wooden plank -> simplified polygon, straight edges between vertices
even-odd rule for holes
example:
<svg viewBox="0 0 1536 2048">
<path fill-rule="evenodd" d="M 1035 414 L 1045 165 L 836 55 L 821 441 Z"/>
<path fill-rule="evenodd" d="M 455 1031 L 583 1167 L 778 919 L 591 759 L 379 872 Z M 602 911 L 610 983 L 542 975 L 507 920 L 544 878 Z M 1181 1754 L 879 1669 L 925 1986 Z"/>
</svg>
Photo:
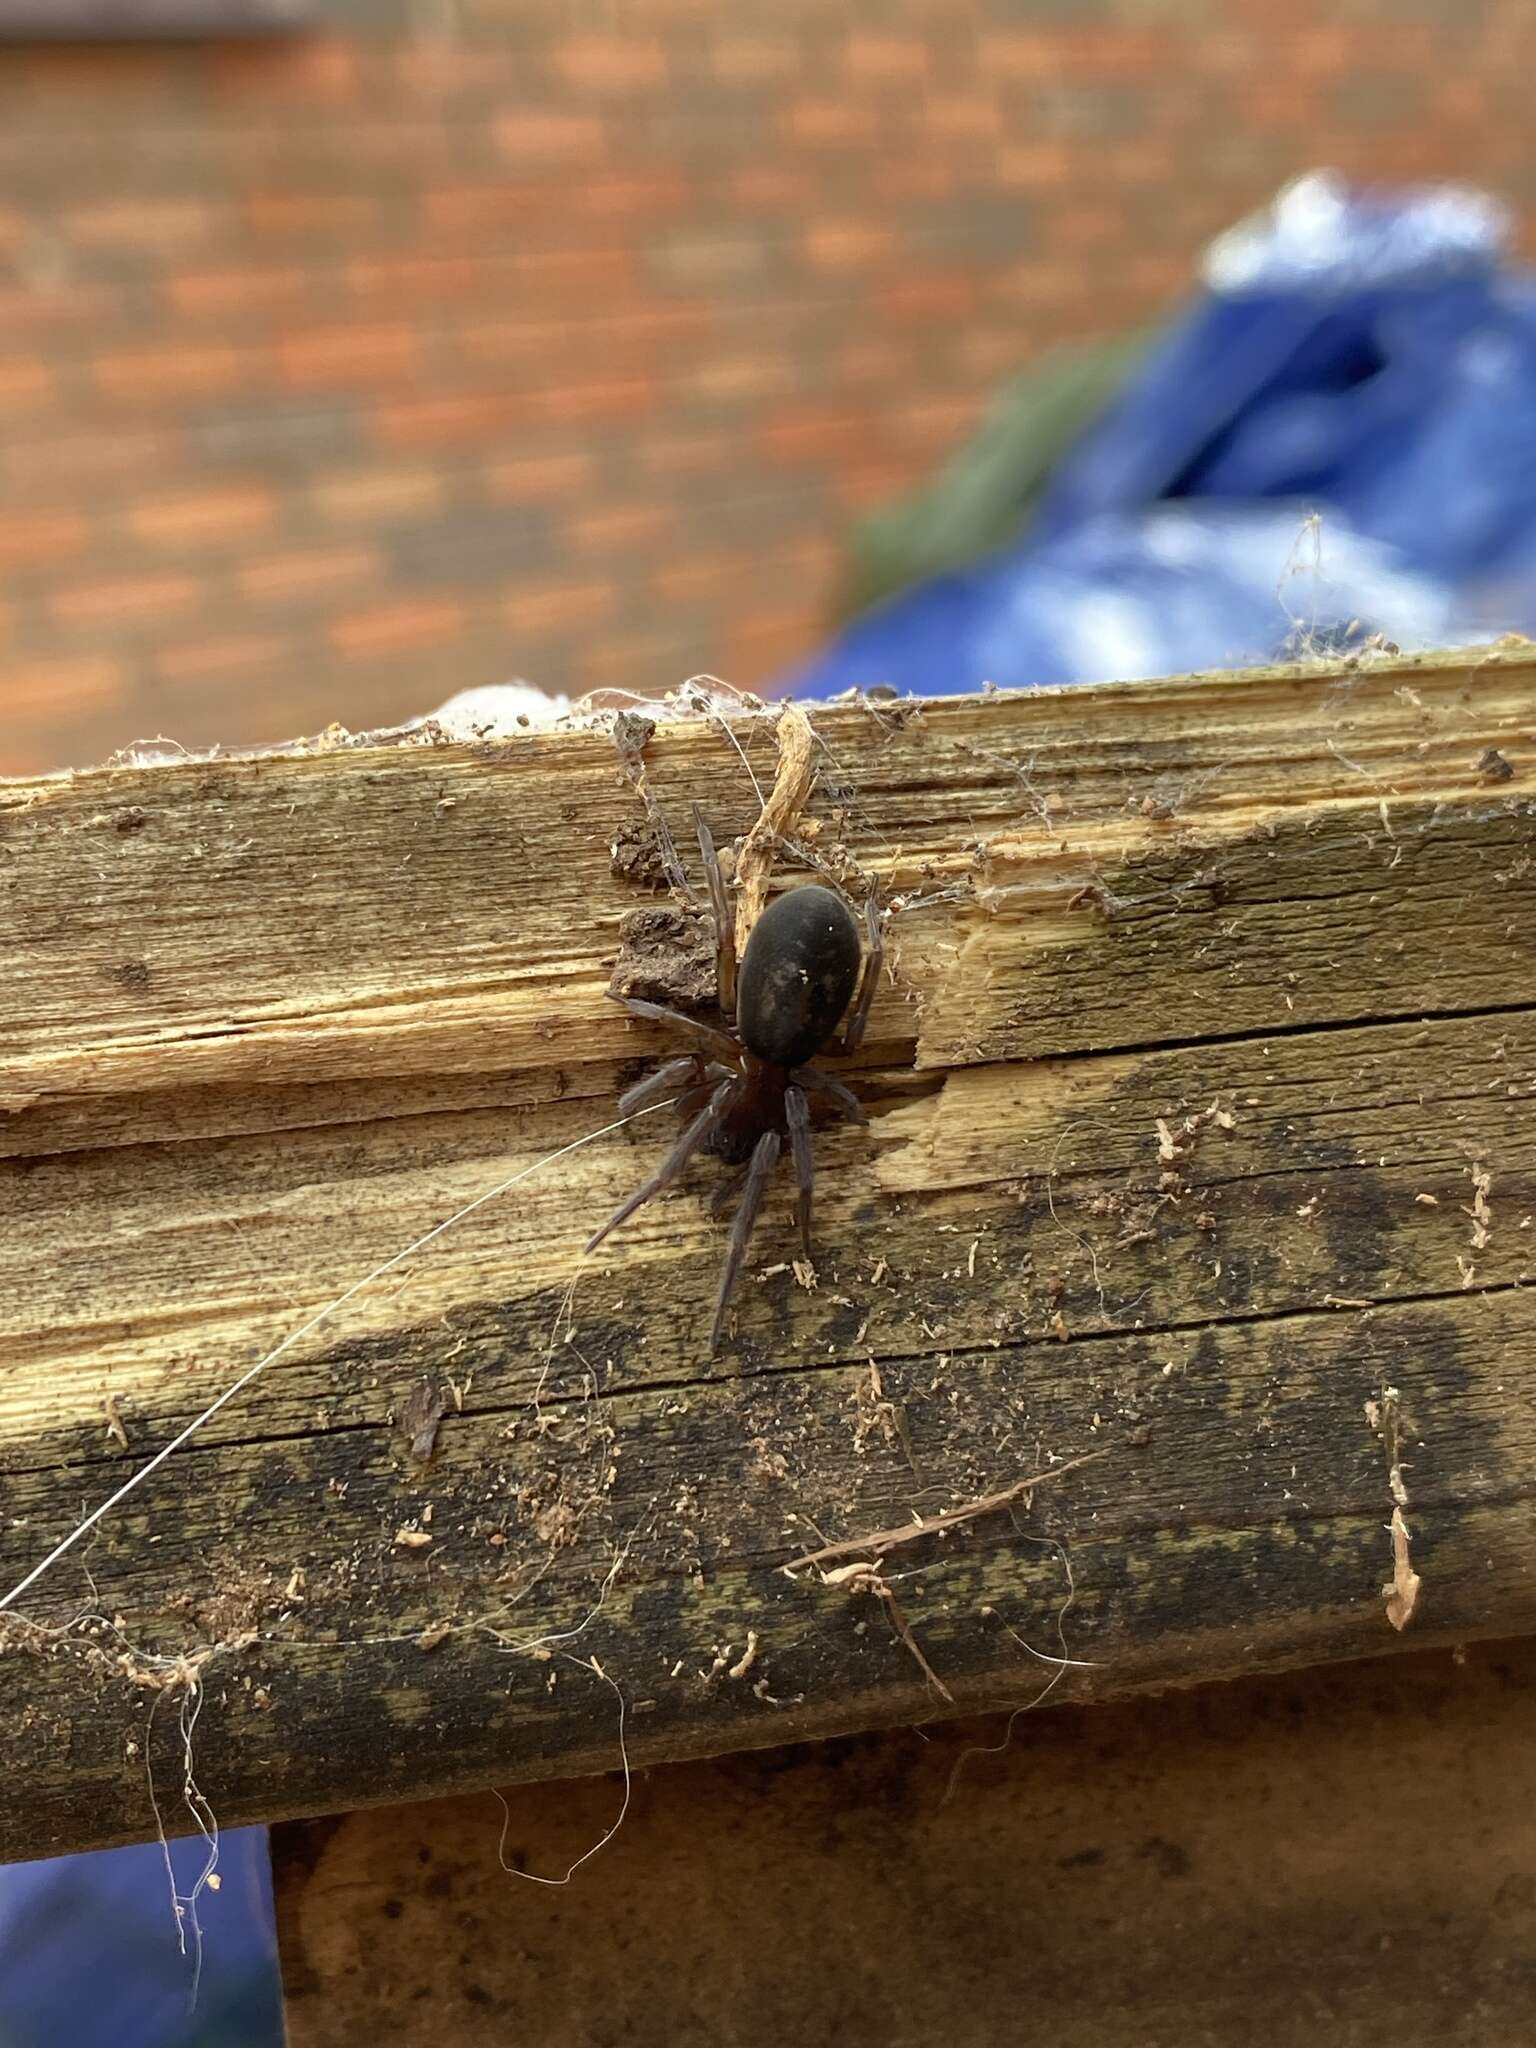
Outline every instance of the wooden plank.
<svg viewBox="0 0 1536 2048">
<path fill-rule="evenodd" d="M 632 1706 L 632 1753 L 662 1758 L 864 1727 L 933 1710 L 918 1653 L 967 1709 L 1014 1700 L 1029 1670 L 1009 1631 L 1048 1637 L 1072 1579 L 1080 1697 L 1380 1650 L 1393 1498 L 1381 1403 L 1398 1389 L 1398 1473 L 1422 1595 L 1411 1633 L 1447 1641 L 1530 1628 L 1536 1106 L 1530 775 L 1536 664 L 1525 647 L 1377 668 L 815 712 L 823 779 L 797 842 L 850 881 L 872 872 L 892 900 L 891 963 L 858 1076 L 870 1123 L 818 1131 L 818 1266 L 810 1289 L 792 1271 L 785 1192 L 771 1202 L 722 1358 L 703 1353 L 721 1238 L 689 1184 L 583 1263 L 579 1245 L 658 1152 L 666 1116 L 578 1148 L 663 1041 L 602 1002 L 623 912 L 644 900 L 609 850 L 642 819 L 606 734 L 579 730 L 464 748 L 413 738 L 0 786 L 0 1192 L 13 1281 L 0 1305 L 0 1595 L 219 1392 L 374 1267 L 499 1183 L 527 1174 L 291 1346 L 0 1621 L 0 1693 L 26 1794 L 0 1816 L 0 1854 L 24 1855 L 146 1832 L 145 1757 L 177 1784 L 177 1707 L 199 1686 L 198 1773 L 225 1824 L 602 1766 L 615 1751 L 613 1677 Z M 724 842 L 750 827 L 773 759 L 771 720 L 663 724 L 645 755 L 651 786 L 682 837 L 695 798 Z M 863 1580 L 782 1572 L 800 1553 L 981 1498 L 1092 1450 L 1102 1457 L 955 1532 L 886 1552 L 900 1617 Z M 427 1464 L 398 1422 L 424 1386 L 449 1402 Z"/>
<path fill-rule="evenodd" d="M 641 1778 L 614 1839 L 561 1890 L 518 1881 L 517 1871 L 558 1878 L 614 1824 L 624 1790 L 616 1778 L 510 1789 L 506 1814 L 490 1794 L 282 1828 L 273 1842 L 291 2048 L 339 2048 L 383 2031 L 402 2048 L 622 2041 L 632 2048 L 835 2040 L 849 2048 L 983 2048 L 1027 2038 L 1078 2048 L 1176 2048 L 1254 2040 L 1280 2048 L 1392 2048 L 1412 2042 L 1519 2048 L 1529 2039 L 1536 1938 L 1536 1655 L 1526 1643 L 1345 1667 L 1085 1711 L 965 1724 L 675 1767 Z"/>
</svg>

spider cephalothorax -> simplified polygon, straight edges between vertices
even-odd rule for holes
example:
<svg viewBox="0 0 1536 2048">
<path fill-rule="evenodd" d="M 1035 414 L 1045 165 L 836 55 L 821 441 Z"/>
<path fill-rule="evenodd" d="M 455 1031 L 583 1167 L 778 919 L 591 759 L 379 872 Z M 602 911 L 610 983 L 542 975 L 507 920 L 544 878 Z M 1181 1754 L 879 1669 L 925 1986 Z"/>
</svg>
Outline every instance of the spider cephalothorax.
<svg viewBox="0 0 1536 2048">
<path fill-rule="evenodd" d="M 746 1169 L 710 1334 L 710 1352 L 718 1348 L 731 1295 L 768 1181 L 787 1138 L 796 1170 L 798 1219 L 803 1247 L 809 1256 L 813 1170 L 809 1096 L 822 1095 L 862 1121 L 860 1104 L 844 1085 L 807 1062 L 830 1046 L 846 1012 L 849 1020 L 832 1049 L 852 1053 L 862 1040 L 880 970 L 883 943 L 874 900 L 865 907 L 866 954 L 857 921 L 841 894 L 816 884 L 797 886 L 775 900 L 760 916 L 750 935 L 737 972 L 730 912 L 714 846 L 700 818 L 699 835 L 716 933 L 719 1003 L 726 1029 L 707 1024 L 655 1003 L 629 998 L 624 1005 L 635 1016 L 668 1025 L 693 1037 L 697 1050 L 667 1063 L 625 1093 L 619 1107 L 626 1116 L 675 1094 L 684 1128 L 658 1170 L 625 1201 L 588 1243 L 587 1251 L 678 1177 L 695 1153 L 705 1150 Z"/>
</svg>

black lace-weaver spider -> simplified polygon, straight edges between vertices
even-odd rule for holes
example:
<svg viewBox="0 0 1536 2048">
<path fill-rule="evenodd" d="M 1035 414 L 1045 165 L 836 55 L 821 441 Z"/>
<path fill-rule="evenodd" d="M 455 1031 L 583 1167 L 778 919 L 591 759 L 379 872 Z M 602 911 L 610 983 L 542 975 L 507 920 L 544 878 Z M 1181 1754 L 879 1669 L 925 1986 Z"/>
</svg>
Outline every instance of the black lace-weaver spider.
<svg viewBox="0 0 1536 2048">
<path fill-rule="evenodd" d="M 816 883 L 794 887 L 773 901 L 757 920 L 737 967 L 732 919 L 715 845 L 696 806 L 695 818 L 715 929 L 719 1008 L 732 1028 L 722 1029 L 647 1000 L 620 997 L 629 1013 L 687 1034 L 698 1049 L 664 1064 L 620 1097 L 619 1112 L 627 1116 L 676 1092 L 684 1128 L 658 1170 L 628 1197 L 587 1243 L 587 1252 L 680 1176 L 696 1152 L 709 1151 L 729 1164 L 747 1166 L 710 1329 L 709 1353 L 718 1350 L 731 1297 L 768 1181 L 787 1139 L 796 1171 L 798 1224 L 803 1248 L 809 1257 L 814 1176 L 809 1096 L 820 1094 L 862 1123 L 863 1108 L 847 1086 L 808 1063 L 819 1052 L 854 1053 L 863 1039 L 883 960 L 883 933 L 873 893 L 864 908 L 864 952 L 858 922 L 840 894 Z"/>
</svg>

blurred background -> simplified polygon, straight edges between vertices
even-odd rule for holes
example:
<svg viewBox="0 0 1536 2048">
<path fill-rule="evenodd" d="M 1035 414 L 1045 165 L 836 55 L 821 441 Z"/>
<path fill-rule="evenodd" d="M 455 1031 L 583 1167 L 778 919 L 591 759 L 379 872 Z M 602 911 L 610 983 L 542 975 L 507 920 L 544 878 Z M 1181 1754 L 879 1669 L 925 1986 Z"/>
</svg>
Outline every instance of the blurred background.
<svg viewBox="0 0 1536 2048">
<path fill-rule="evenodd" d="M 1505 269 L 1532 250 L 1536 12 L 1521 0 L 445 0 L 0 0 L 0 775 L 87 765 L 158 734 L 193 748 L 400 722 L 462 691 L 521 677 L 549 693 L 662 692 L 702 670 L 749 689 L 877 678 L 1026 681 L 1267 652 L 1284 603 L 1274 601 L 1313 499 L 1342 507 L 1343 620 L 1360 586 L 1434 638 L 1479 577 L 1486 626 L 1521 623 L 1536 579 L 1536 293 Z M 0 2044 L 278 2040 L 265 1844 L 258 1830 L 231 1839 L 196 2013 L 157 1849 L 0 1873 Z M 1348 225 L 1326 185 L 1307 188 L 1268 255 L 1262 321 L 1199 295 L 1208 244 L 1315 165 L 1381 188 L 1452 178 L 1490 199 Z M 1059 536 L 1091 644 L 1032 640 L 974 639 L 976 675 L 955 668 L 962 626 L 1019 610 L 1017 585 L 951 585 L 923 614 L 878 613 L 875 640 L 816 654 L 857 610 L 999 547 L 1047 486 L 1046 552 L 1027 564 L 1030 621 L 1063 615 Z M 1209 486 L 1207 497 L 1277 502 L 1279 524 L 1146 525 L 1140 509 Z M 1102 599 L 1140 579 L 1143 622 L 1222 584 L 1221 604 L 1163 650 Z M 1065 472 L 1058 459 L 1125 392 L 1109 436 Z M 1227 281 L 1256 274 L 1227 244 Z"/>
<path fill-rule="evenodd" d="M 1536 14 L 1513 0 L 863 0 L 83 0 L 0 0 L 0 200 L 0 773 L 85 764 L 151 734 L 196 746 L 398 721 L 464 688 L 523 676 L 550 690 L 664 689 L 700 669 L 757 687 L 813 649 L 833 622 L 853 520 L 918 483 L 968 434 L 999 385 L 1055 347 L 1134 335 L 1181 299 L 1207 240 L 1314 163 L 1380 181 L 1455 176 L 1510 200 L 1528 245 L 1536 168 L 1528 133 Z"/>
</svg>

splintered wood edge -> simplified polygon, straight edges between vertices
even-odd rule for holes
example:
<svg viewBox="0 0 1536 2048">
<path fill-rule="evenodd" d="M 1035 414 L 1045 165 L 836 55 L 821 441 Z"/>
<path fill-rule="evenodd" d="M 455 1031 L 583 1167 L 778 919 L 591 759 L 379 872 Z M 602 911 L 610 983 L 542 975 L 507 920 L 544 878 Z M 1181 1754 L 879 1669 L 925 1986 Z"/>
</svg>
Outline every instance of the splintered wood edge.
<svg viewBox="0 0 1536 2048">
<path fill-rule="evenodd" d="M 688 1337 L 706 1321 L 719 1241 L 691 1199 L 665 1204 L 580 1290 L 578 1357 L 553 1345 L 575 1238 L 647 1154 L 626 1136 L 591 1146 L 291 1355 L 103 1527 L 88 1562 L 0 1627 L 0 1688 L 28 1790 L 0 1831 L 3 1855 L 143 1833 L 143 1727 L 156 1697 L 207 1687 L 199 1750 L 224 1823 L 611 1763 L 606 1691 L 528 1646 L 566 1638 L 625 1685 L 635 1760 L 823 1734 L 933 1711 L 932 1675 L 965 1708 L 1017 1700 L 1024 1677 L 999 1616 L 1048 1643 L 1063 1599 L 1058 1545 L 1075 1561 L 1071 1691 L 1077 1697 L 1379 1650 L 1388 1625 L 1390 1463 L 1363 1410 L 1395 1378 L 1428 1448 L 1404 1461 L 1421 1642 L 1524 1628 L 1536 1340 L 1524 1307 L 1536 1133 L 1523 1106 L 1532 1044 L 1529 887 L 1536 662 L 1524 647 L 1433 660 L 903 705 L 811 707 L 826 759 L 809 844 L 927 903 L 900 919 L 863 1076 L 872 1127 L 820 1136 L 821 1288 L 769 1273 L 746 1291 L 735 1355 L 712 1377 Z M 636 805 L 603 734 L 561 733 L 494 746 L 382 748 L 124 770 L 0 788 L 0 944 L 19 969 L 0 997 L 0 1133 L 19 1298 L 0 1317 L 4 1584 L 231 1376 L 363 1269 L 497 1176 L 594 1126 L 643 1044 L 602 1000 L 618 913 L 637 898 L 608 873 L 608 843 Z M 960 1506 L 1092 1447 L 1106 1455 L 1026 1510 L 994 1513 L 925 1541 L 913 1584 L 786 1582 L 795 1555 Z M 757 815 L 734 749 L 703 721 L 659 726 L 646 757 L 682 844 L 696 798 L 725 838 Z M 426 1383 L 458 1389 L 431 1466 L 414 1465 L 390 1418 Z M 154 1737 L 172 1783 L 175 1714 Z"/>
</svg>

